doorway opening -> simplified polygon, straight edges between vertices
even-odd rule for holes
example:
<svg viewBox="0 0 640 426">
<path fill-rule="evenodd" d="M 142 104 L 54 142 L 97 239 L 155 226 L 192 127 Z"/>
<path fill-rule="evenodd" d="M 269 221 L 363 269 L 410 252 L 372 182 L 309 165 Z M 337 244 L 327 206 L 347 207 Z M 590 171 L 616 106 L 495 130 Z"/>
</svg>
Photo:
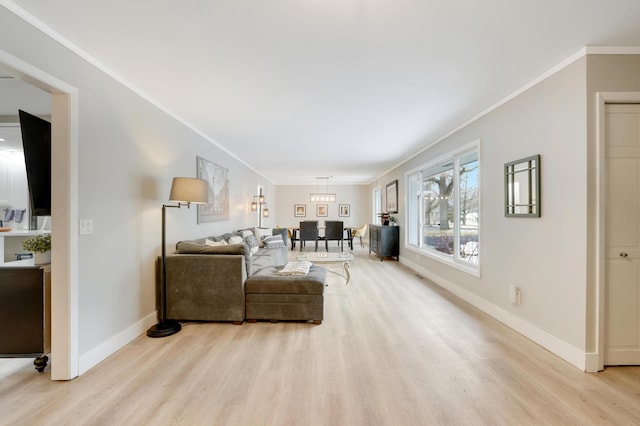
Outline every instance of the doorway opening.
<svg viewBox="0 0 640 426">
<path fill-rule="evenodd" d="M 52 209 L 51 213 L 53 246 L 51 263 L 52 273 L 51 306 L 51 380 L 70 380 L 79 375 L 78 302 L 78 238 L 76 229 L 78 205 L 77 200 L 78 148 L 78 94 L 77 89 L 14 56 L 0 50 L 0 71 L 51 94 L 52 154 L 51 161 L 52 189 Z"/>
</svg>

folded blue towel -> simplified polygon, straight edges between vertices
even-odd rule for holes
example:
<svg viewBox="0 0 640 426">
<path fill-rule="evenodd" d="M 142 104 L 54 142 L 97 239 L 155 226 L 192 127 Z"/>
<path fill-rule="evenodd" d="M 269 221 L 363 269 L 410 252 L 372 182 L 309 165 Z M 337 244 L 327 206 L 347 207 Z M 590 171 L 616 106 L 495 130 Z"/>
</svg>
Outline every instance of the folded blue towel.
<svg viewBox="0 0 640 426">
<path fill-rule="evenodd" d="M 15 214 L 14 221 L 17 223 L 21 223 L 23 219 L 26 209 L 21 209 L 23 210 L 15 210 Z"/>
<path fill-rule="evenodd" d="M 12 221 L 14 218 L 14 210 L 10 209 L 5 209 L 4 222 Z"/>
</svg>

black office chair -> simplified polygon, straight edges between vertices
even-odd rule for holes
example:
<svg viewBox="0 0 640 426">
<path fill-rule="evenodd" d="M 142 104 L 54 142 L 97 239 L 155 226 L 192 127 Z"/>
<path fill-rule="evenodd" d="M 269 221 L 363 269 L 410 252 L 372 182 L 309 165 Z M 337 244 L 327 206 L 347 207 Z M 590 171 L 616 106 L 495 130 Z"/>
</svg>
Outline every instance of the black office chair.
<svg viewBox="0 0 640 426">
<path fill-rule="evenodd" d="M 318 229 L 318 221 L 300 221 L 300 234 L 299 238 L 300 244 L 300 251 L 302 252 L 305 245 L 305 241 L 315 241 L 315 251 L 319 250 L 318 249 L 318 236 L 319 238 Z"/>
<path fill-rule="evenodd" d="M 330 240 L 338 241 L 338 245 L 340 246 L 340 251 L 344 251 L 343 250 L 344 226 L 343 221 L 325 221 L 325 244 L 327 252 L 328 250 L 328 244 Z"/>
</svg>

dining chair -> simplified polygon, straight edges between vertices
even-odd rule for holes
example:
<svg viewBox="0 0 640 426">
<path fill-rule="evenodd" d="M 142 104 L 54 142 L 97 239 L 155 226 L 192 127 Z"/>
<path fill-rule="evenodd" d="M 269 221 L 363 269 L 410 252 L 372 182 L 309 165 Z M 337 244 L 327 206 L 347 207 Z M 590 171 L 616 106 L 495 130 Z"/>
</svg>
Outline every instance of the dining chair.
<svg viewBox="0 0 640 426">
<path fill-rule="evenodd" d="M 368 226 L 369 225 L 365 224 L 361 226 L 352 230 L 352 237 L 354 238 L 358 237 L 360 239 L 361 247 L 364 248 L 364 246 L 363 239 L 366 233 Z"/>
<path fill-rule="evenodd" d="M 318 221 L 302 221 L 299 223 L 300 233 L 299 239 L 300 243 L 300 251 L 302 252 L 305 245 L 305 241 L 315 241 L 315 252 L 318 248 L 318 239 L 319 235 L 318 228 Z"/>
<path fill-rule="evenodd" d="M 328 245 L 330 240 L 338 241 L 338 245 L 340 246 L 340 250 L 343 251 L 344 225 L 343 221 L 325 221 L 325 237 L 324 235 L 326 249 L 328 252 Z"/>
</svg>

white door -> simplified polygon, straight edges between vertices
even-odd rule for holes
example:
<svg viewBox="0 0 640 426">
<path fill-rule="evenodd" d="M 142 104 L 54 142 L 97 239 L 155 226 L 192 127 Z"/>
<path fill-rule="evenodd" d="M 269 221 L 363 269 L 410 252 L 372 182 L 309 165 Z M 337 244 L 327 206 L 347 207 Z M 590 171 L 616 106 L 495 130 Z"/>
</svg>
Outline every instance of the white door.
<svg viewBox="0 0 640 426">
<path fill-rule="evenodd" d="M 626 105 L 608 104 L 605 109 L 606 115 L 606 158 L 608 174 L 607 187 L 606 222 L 606 242 L 607 246 L 606 269 L 605 361 L 605 365 L 640 365 L 640 105 Z"/>
</svg>

